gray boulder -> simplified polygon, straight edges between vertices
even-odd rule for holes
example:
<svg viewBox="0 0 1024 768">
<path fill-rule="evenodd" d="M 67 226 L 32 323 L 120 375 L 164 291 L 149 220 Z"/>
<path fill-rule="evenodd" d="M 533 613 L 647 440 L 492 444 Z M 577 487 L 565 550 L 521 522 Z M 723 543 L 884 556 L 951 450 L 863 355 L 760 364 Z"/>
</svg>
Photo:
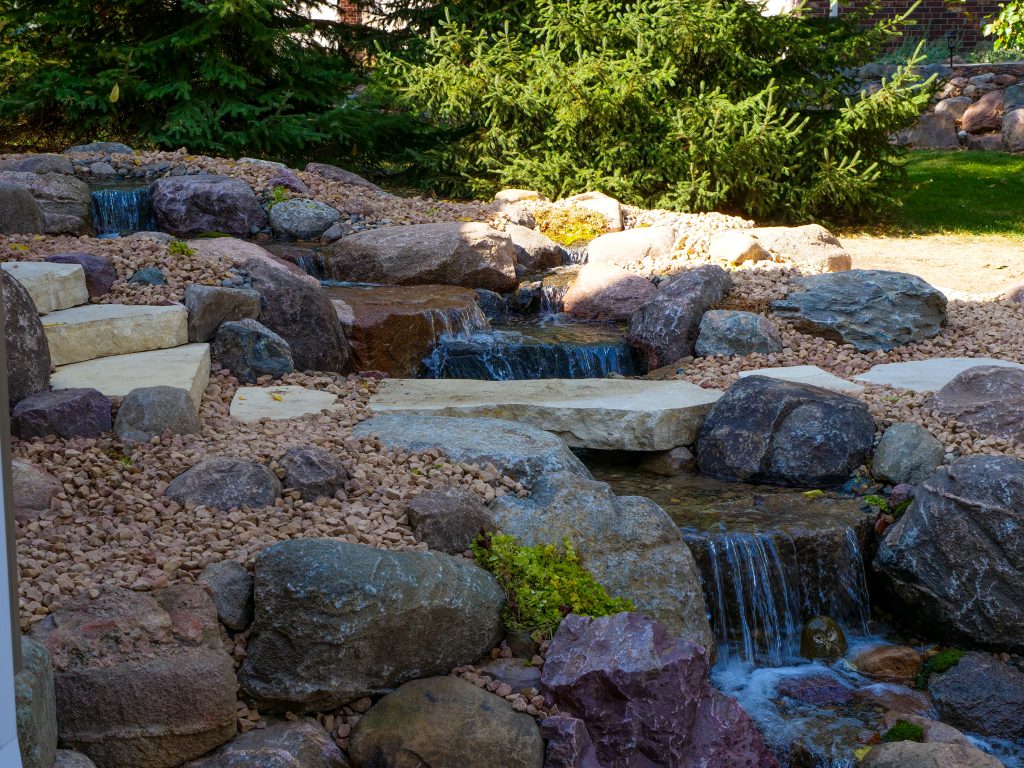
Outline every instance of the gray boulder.
<svg viewBox="0 0 1024 768">
<path fill-rule="evenodd" d="M 325 269 L 330 279 L 401 285 L 422 285 L 433 284 L 452 285 L 506 292 L 516 286 L 516 252 L 510 237 L 484 223 L 445 222 L 441 223 L 385 227 L 356 233 L 338 240 L 325 250 Z"/>
<path fill-rule="evenodd" d="M 165 495 L 182 505 L 189 503 L 224 510 L 245 506 L 252 507 L 262 507 L 272 505 L 281 495 L 280 481 L 272 471 L 262 464 L 236 459 L 215 457 L 206 459 L 172 480 L 165 490 Z"/>
<path fill-rule="evenodd" d="M 944 447 L 929 431 L 915 424 L 903 423 L 895 423 L 886 430 L 875 450 L 871 467 L 872 474 L 877 480 L 895 485 L 904 483 L 918 485 L 930 476 L 943 461 L 944 455 Z"/>
<path fill-rule="evenodd" d="M 906 142 L 912 147 L 924 149 L 959 149 L 959 141 L 957 127 L 957 117 L 946 111 L 924 113 L 912 128 L 907 136 Z"/>
<path fill-rule="evenodd" d="M 302 240 L 315 240 L 340 219 L 340 211 L 322 202 L 311 199 L 294 199 L 277 203 L 270 209 L 269 220 L 271 226 L 277 236 Z"/>
<path fill-rule="evenodd" d="M 0 161 L 0 170 L 7 170 L 39 174 L 56 173 L 67 175 L 73 175 L 75 171 L 72 162 L 66 156 L 50 153 L 20 155 Z"/>
<path fill-rule="evenodd" d="M 724 480 L 818 487 L 843 483 L 868 457 L 874 440 L 874 422 L 865 404 L 858 399 L 816 387 L 762 376 L 742 377 L 715 403 L 703 422 L 697 445 L 698 460 L 701 473 Z"/>
<path fill-rule="evenodd" d="M 1024 653 L 1024 582 L 1020 579 L 1024 558 L 1024 461 L 1004 456 L 973 456 L 958 459 L 940 468 L 917 488 L 915 499 L 900 519 L 886 531 L 873 564 L 884 594 L 895 614 L 910 626 L 937 638 L 998 650 Z"/>
<path fill-rule="evenodd" d="M 21 637 L 21 646 L 23 667 L 15 677 L 15 719 L 22 760 L 22 768 L 52 768 L 58 743 L 57 717 L 53 670 L 49 653 L 43 645 L 28 637 Z"/>
<path fill-rule="evenodd" d="M 220 325 L 212 350 L 213 359 L 233 374 L 241 383 L 252 384 L 261 376 L 268 375 L 278 378 L 295 370 L 290 346 L 286 340 L 254 319 L 224 322 Z"/>
<path fill-rule="evenodd" d="M 185 292 L 184 303 L 188 313 L 188 340 L 192 343 L 209 341 L 213 338 L 221 324 L 227 321 L 236 321 L 246 319 L 258 319 L 261 307 L 260 296 L 255 290 L 242 288 L 232 288 L 194 284 L 188 287 Z"/>
<path fill-rule="evenodd" d="M 683 357 L 693 355 L 702 317 L 707 310 L 723 299 L 732 287 L 731 277 L 722 268 L 715 265 L 705 265 L 683 273 L 661 288 L 631 315 L 627 338 L 630 344 L 638 348 L 646 355 L 650 368 L 668 365 Z"/>
<path fill-rule="evenodd" d="M 240 632 L 248 628 L 253 618 L 253 578 L 242 564 L 233 560 L 226 560 L 216 563 L 212 563 L 204 568 L 199 577 L 198 582 L 209 587 L 216 607 L 218 618 L 222 624 L 230 630 Z"/>
<path fill-rule="evenodd" d="M 0 183 L 8 183 L 25 188 L 32 194 L 42 210 L 46 233 L 57 235 L 91 235 L 93 231 L 91 205 L 91 195 L 88 185 L 74 176 L 57 173 L 32 173 L 0 170 Z"/>
<path fill-rule="evenodd" d="M 411 754 L 420 766 L 462 766 L 466 768 L 540 768 L 544 766 L 544 742 L 536 722 L 529 714 L 514 712 L 510 703 L 457 677 L 435 677 L 407 683 L 385 697 L 359 721 L 353 733 L 349 752 L 357 768 L 407 768 Z"/>
<path fill-rule="evenodd" d="M 546 236 L 534 229 L 515 224 L 509 224 L 504 231 L 511 239 L 516 251 L 516 259 L 518 264 L 531 271 L 542 271 L 562 265 L 564 250 L 560 245 Z"/>
<path fill-rule="evenodd" d="M 75 145 L 64 150 L 64 154 L 91 154 L 95 153 L 104 154 L 133 154 L 133 149 L 127 145 L 119 142 L 98 141 L 82 145 Z"/>
<path fill-rule="evenodd" d="M 968 653 L 948 671 L 930 681 L 929 692 L 942 720 L 970 733 L 1016 741 L 1024 740 L 1024 672 L 986 653 Z"/>
<path fill-rule="evenodd" d="M 130 275 L 127 281 L 128 284 L 135 285 L 162 286 L 167 285 L 167 280 L 162 270 L 157 267 L 143 267 Z"/>
<path fill-rule="evenodd" d="M 1017 108 L 1004 114 L 1002 121 L 1000 137 L 1000 144 L 1008 151 L 1016 153 L 1024 151 L 1024 108 Z"/>
<path fill-rule="evenodd" d="M 23 440 L 38 437 L 55 436 L 66 439 L 81 437 L 95 438 L 112 429 L 112 404 L 110 399 L 97 390 L 89 388 L 70 388 L 66 389 L 41 391 L 24 398 L 15 405 L 12 414 L 12 433 Z"/>
<path fill-rule="evenodd" d="M 568 472 L 585 477 L 592 475 L 559 437 L 539 429 L 500 419 L 402 415 L 383 415 L 361 422 L 352 430 L 355 437 L 367 438 L 373 435 L 387 448 L 407 451 L 442 450 L 452 461 L 481 464 L 491 463 L 501 472 L 513 477 L 526 485 L 532 485 L 547 473 Z"/>
<path fill-rule="evenodd" d="M 166 386 L 135 388 L 125 396 L 118 411 L 113 430 L 125 441 L 146 442 L 168 430 L 173 434 L 198 434 L 201 430 L 201 424 L 189 392 L 182 388 Z"/>
<path fill-rule="evenodd" d="M 289 448 L 279 462 L 286 472 L 285 481 L 286 487 L 298 490 L 305 501 L 315 501 L 320 497 L 333 498 L 336 492 L 343 488 L 348 479 L 348 474 L 341 460 L 331 452 L 312 446 Z"/>
<path fill-rule="evenodd" d="M 808 276 L 794 281 L 796 289 L 784 299 L 773 302 L 773 312 L 780 317 L 790 321 L 798 331 L 838 342 L 851 344 L 860 352 L 892 349 L 898 346 L 927 339 L 937 335 L 946 323 L 946 297 L 919 277 L 903 273 L 875 270 L 850 270 L 842 272 Z"/>
<path fill-rule="evenodd" d="M 521 499 L 508 495 L 497 498 L 490 506 L 497 531 L 516 536 L 523 545 L 560 545 L 567 537 L 590 571 L 612 596 L 629 598 L 639 611 L 659 621 L 673 634 L 710 649 L 713 645 L 698 569 L 691 552 L 671 518 L 655 503 L 639 496 L 617 497 L 605 483 L 571 474 L 548 473 L 534 487 L 530 497 Z"/>
<path fill-rule="evenodd" d="M 69 750 L 61 749 L 57 750 L 55 759 L 51 768 L 97 768 L 94 762 L 81 753 Z"/>
<path fill-rule="evenodd" d="M 45 261 L 53 263 L 70 264 L 77 264 L 83 267 L 87 288 L 90 298 L 99 298 L 110 292 L 118 276 L 111 257 L 84 252 L 70 252 L 50 255 L 45 257 Z"/>
<path fill-rule="evenodd" d="M 619 265 L 637 265 L 647 269 L 656 268 L 657 260 L 670 254 L 677 240 L 673 226 L 652 226 L 635 228 L 601 235 L 591 241 L 588 245 L 588 263 Z"/>
<path fill-rule="evenodd" d="M 438 553 L 395 552 L 325 539 L 301 539 L 279 543 L 260 552 L 255 565 L 255 618 L 239 678 L 244 690 L 265 708 L 300 712 L 329 710 L 368 695 L 379 695 L 407 681 L 449 672 L 452 668 L 472 662 L 496 645 L 502 634 L 503 592 L 492 576 L 469 561 Z"/>
<path fill-rule="evenodd" d="M 472 543 L 481 532 L 496 530 L 493 516 L 477 494 L 467 488 L 455 486 L 426 491 L 410 499 L 406 507 L 406 513 L 417 540 L 426 543 L 431 549 L 451 554 L 460 554 L 469 549 Z"/>
<path fill-rule="evenodd" d="M 796 266 L 805 272 L 820 273 L 829 273 L 849 270 L 852 265 L 851 257 L 834 234 L 819 224 L 811 224 L 795 227 L 759 227 L 741 230 L 741 232 L 753 237 L 770 255 L 774 260 Z"/>
<path fill-rule="evenodd" d="M 17 234 L 42 234 L 45 230 L 45 222 L 42 209 L 29 191 L 23 187 L 5 182 L 0 182 L 0 235 Z"/>
<path fill-rule="evenodd" d="M 695 346 L 697 356 L 768 354 L 781 351 L 783 347 L 783 340 L 776 326 L 768 319 L 757 313 L 725 310 L 710 310 L 705 312 L 700 322 L 698 335 Z"/>
<path fill-rule="evenodd" d="M 387 194 L 383 189 L 355 173 L 329 164 L 315 162 L 307 164 L 304 170 L 308 173 L 313 173 L 325 179 L 353 186 L 361 187 L 381 195 Z"/>
<path fill-rule="evenodd" d="M 954 417 L 959 422 L 982 433 L 1010 439 L 1016 442 L 1024 441 L 1024 369 L 998 366 L 975 366 L 957 375 L 935 394 L 933 404 L 940 414 Z"/>
<path fill-rule="evenodd" d="M 267 727 L 243 733 L 221 747 L 209 756 L 187 764 L 182 768 L 349 768 L 350 764 L 338 746 L 320 723 L 313 719 L 303 718 L 292 721 L 270 721 Z"/>
<path fill-rule="evenodd" d="M 46 334 L 32 298 L 21 284 L 4 270 L 0 270 L 0 286 L 5 316 L 4 328 L 6 348 L 9 405 L 13 406 L 30 395 L 49 389 L 51 361 Z"/>
<path fill-rule="evenodd" d="M 150 189 L 153 210 L 160 229 L 181 237 L 194 237 L 209 231 L 245 237 L 267 225 L 267 217 L 252 188 L 244 180 L 214 175 L 186 175 L 156 179 Z"/>
</svg>

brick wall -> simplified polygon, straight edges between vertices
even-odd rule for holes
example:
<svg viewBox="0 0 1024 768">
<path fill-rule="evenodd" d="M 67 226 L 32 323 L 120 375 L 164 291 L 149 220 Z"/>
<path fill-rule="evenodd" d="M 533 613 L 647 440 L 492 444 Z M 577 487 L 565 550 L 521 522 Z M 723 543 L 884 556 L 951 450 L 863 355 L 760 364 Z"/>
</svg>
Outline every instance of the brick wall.
<svg viewBox="0 0 1024 768">
<path fill-rule="evenodd" d="M 913 39 L 941 40 L 945 38 L 947 32 L 959 33 L 963 42 L 963 51 L 970 51 L 984 39 L 981 32 L 986 17 L 998 12 L 1000 3 L 995 0 L 971 0 L 961 3 L 939 0 L 922 0 L 911 17 L 913 23 L 904 28 L 904 34 Z M 913 4 L 908 0 L 879 0 L 873 19 L 891 18 L 906 11 Z M 814 15 L 828 16 L 830 4 L 827 0 L 809 0 L 807 4 L 808 11 Z M 867 4 L 864 0 L 840 0 L 839 9 L 841 14 L 850 12 Z"/>
<path fill-rule="evenodd" d="M 338 3 L 338 17 L 339 21 L 349 24 L 360 24 L 362 20 L 362 15 L 360 10 L 354 3 L 347 0 L 340 0 Z"/>
</svg>

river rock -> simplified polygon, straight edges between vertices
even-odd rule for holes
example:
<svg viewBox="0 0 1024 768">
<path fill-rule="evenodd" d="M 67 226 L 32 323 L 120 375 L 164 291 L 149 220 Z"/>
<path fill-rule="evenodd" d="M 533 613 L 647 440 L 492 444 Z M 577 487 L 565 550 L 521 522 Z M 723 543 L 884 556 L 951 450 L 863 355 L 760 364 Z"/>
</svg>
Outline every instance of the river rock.
<svg viewBox="0 0 1024 768">
<path fill-rule="evenodd" d="M 305 172 L 315 174 L 325 179 L 353 186 L 361 187 L 382 195 L 386 194 L 383 189 L 355 173 L 330 164 L 312 162 L 306 165 Z"/>
<path fill-rule="evenodd" d="M 23 440 L 52 435 L 66 439 L 81 437 L 95 438 L 112 429 L 112 402 L 95 388 L 70 388 L 66 389 L 42 391 L 24 398 L 14 408 L 12 415 L 12 433 Z"/>
<path fill-rule="evenodd" d="M 510 703 L 457 677 L 436 677 L 407 683 L 385 697 L 358 722 L 352 736 L 349 752 L 357 768 L 403 768 L 408 765 L 408 755 L 415 755 L 420 765 L 438 766 L 457 765 L 467 768 L 541 768 L 544 764 L 544 743 L 535 720 L 525 713 L 514 712 Z"/>
<path fill-rule="evenodd" d="M 223 176 L 202 174 L 158 178 L 150 187 L 153 210 L 160 229 L 181 237 L 194 237 L 209 231 L 245 237 L 267 226 L 267 217 L 252 188 L 244 180 Z"/>
<path fill-rule="evenodd" d="M 0 270 L 0 293 L 3 303 L 5 319 L 4 329 L 6 349 L 9 405 L 13 406 L 32 394 L 48 389 L 51 365 L 48 341 L 41 321 L 33 301 L 25 288 L 5 270 Z"/>
<path fill-rule="evenodd" d="M 82 266 L 85 273 L 86 285 L 90 298 L 98 298 L 104 296 L 110 292 L 118 276 L 111 257 L 84 252 L 70 252 L 46 256 L 45 261 L 53 263 L 70 264 L 77 264 Z"/>
<path fill-rule="evenodd" d="M 941 467 L 917 488 L 915 499 L 900 519 L 886 531 L 874 563 L 881 587 L 896 615 L 907 624 L 938 638 L 1020 653 L 1024 652 L 1024 637 L 1019 630 L 1024 623 L 1024 584 L 1021 580 L 1021 564 L 1024 560 L 1024 461 L 1006 456 L 971 456 L 954 460 L 947 466 Z"/>
<path fill-rule="evenodd" d="M 717 234 L 708 242 L 708 256 L 714 262 L 723 262 L 735 266 L 748 262 L 771 261 L 772 256 L 756 237 L 747 230 L 731 230 Z"/>
<path fill-rule="evenodd" d="M 341 215 L 338 210 L 320 201 L 311 199 L 294 199 L 277 203 L 270 209 L 269 222 L 277 236 L 305 241 L 318 239 L 327 229 L 339 220 Z"/>
<path fill-rule="evenodd" d="M 42 209 L 29 190 L 17 185 L 6 182 L 0 182 L 0 235 L 19 234 L 42 234 L 45 230 L 45 221 Z"/>
<path fill-rule="evenodd" d="M 1000 130 L 1004 108 L 1004 96 L 1002 91 L 997 89 L 984 95 L 969 107 L 965 111 L 961 118 L 961 129 L 970 133 L 983 133 L 987 131 Z"/>
<path fill-rule="evenodd" d="M 768 319 L 757 313 L 727 310 L 710 310 L 705 312 L 700 322 L 698 335 L 695 346 L 697 356 L 768 354 L 782 351 L 783 345 L 782 338 L 776 326 Z"/>
<path fill-rule="evenodd" d="M 286 340 L 252 318 L 221 323 L 212 349 L 213 359 L 229 371 L 243 384 L 254 384 L 259 377 L 266 375 L 278 378 L 295 370 L 290 346 Z"/>
<path fill-rule="evenodd" d="M 969 369 L 959 374 L 935 394 L 934 405 L 941 414 L 954 417 L 959 422 L 982 433 L 1012 440 L 1018 442 L 1024 440 L 1024 368 L 993 366 L 977 366 Z"/>
<path fill-rule="evenodd" d="M 48 153 L 28 154 L 14 156 L 0 161 L 0 170 L 7 170 L 39 174 L 52 173 L 71 175 L 75 173 L 73 163 L 63 155 Z"/>
<path fill-rule="evenodd" d="M 774 260 L 793 265 L 805 272 L 824 273 L 839 272 L 849 270 L 853 264 L 851 258 L 834 235 L 818 223 L 795 227 L 759 227 L 743 230 L 755 238 L 771 255 Z"/>
<path fill-rule="evenodd" d="M 264 729 L 256 728 L 238 736 L 209 756 L 187 764 L 182 768 L 349 768 L 350 764 L 338 746 L 320 723 L 310 717 L 290 721 L 270 721 Z"/>
<path fill-rule="evenodd" d="M 929 682 L 929 692 L 940 715 L 944 721 L 971 733 L 1014 741 L 1024 740 L 1024 672 L 999 660 L 990 654 L 968 653 L 952 668 Z"/>
<path fill-rule="evenodd" d="M 114 425 L 114 430 L 123 440 L 135 442 L 148 442 L 168 431 L 172 434 L 198 434 L 201 430 L 201 424 L 189 391 L 181 388 L 166 386 L 156 386 L 133 389 L 122 400 Z"/>
<path fill-rule="evenodd" d="M 871 466 L 872 475 L 878 480 L 895 485 L 904 484 L 917 485 L 927 479 L 943 461 L 945 451 L 943 445 L 929 431 L 918 425 L 907 423 L 895 423 L 886 430 L 875 450 Z"/>
<path fill-rule="evenodd" d="M 14 516 L 17 521 L 29 521 L 37 519 L 50 511 L 50 502 L 55 496 L 63 491 L 63 486 L 55 477 L 40 467 L 26 460 L 12 459 L 11 468 L 14 503 Z"/>
<path fill-rule="evenodd" d="M 693 355 L 702 315 L 713 305 L 723 300 L 732 287 L 732 280 L 722 268 L 715 265 L 705 265 L 683 273 L 661 288 L 631 315 L 627 337 L 631 345 L 640 349 L 647 356 L 650 369 L 668 365 L 683 357 Z"/>
<path fill-rule="evenodd" d="M 618 232 L 612 232 L 597 237 L 588 244 L 588 263 L 617 265 L 618 266 L 631 265 L 649 269 L 654 267 L 659 259 L 669 255 L 672 251 L 676 242 L 674 229 L 670 226 L 653 226 L 636 228 Z"/>
<path fill-rule="evenodd" d="M 796 289 L 784 299 L 773 302 L 772 309 L 775 314 L 791 322 L 798 331 L 854 346 L 860 352 L 886 350 L 936 336 L 946 323 L 946 296 L 918 277 L 902 273 L 877 270 L 851 270 L 833 274 L 814 275 L 794 280 Z"/>
<path fill-rule="evenodd" d="M 241 288 L 232 288 L 192 284 L 185 291 L 184 303 L 188 313 L 188 339 L 190 343 L 206 342 L 214 338 L 219 327 L 223 322 L 258 318 L 261 310 L 260 294 L 256 290 Z"/>
<path fill-rule="evenodd" d="M 646 301 L 656 294 L 657 290 L 649 280 L 612 264 L 587 263 L 579 272 L 577 277 L 563 298 L 564 312 L 584 320 L 625 321 Z"/>
<path fill-rule="evenodd" d="M 282 187 L 294 193 L 305 196 L 309 196 L 310 192 L 308 185 L 291 170 L 287 168 L 281 168 L 276 171 L 274 175 L 267 182 L 266 188 L 272 190 L 278 187 Z"/>
<path fill-rule="evenodd" d="M 429 490 L 411 498 L 406 505 L 406 513 L 417 540 L 426 543 L 431 549 L 455 555 L 465 552 L 482 532 L 496 530 L 493 516 L 478 495 L 469 489 L 459 486 L 447 486 L 439 489 Z"/>
<path fill-rule="evenodd" d="M 509 475 L 526 485 L 531 485 L 547 473 L 569 472 L 590 478 L 589 471 L 560 438 L 541 429 L 498 419 L 407 415 L 380 415 L 360 423 L 353 430 L 353 436 L 364 439 L 373 435 L 388 449 L 415 452 L 426 450 L 442 450 L 451 461 L 494 465 L 500 473 Z"/>
<path fill-rule="evenodd" d="M 51 768 L 54 762 L 58 741 L 57 718 L 53 670 L 49 653 L 43 645 L 28 637 L 21 637 L 22 668 L 15 676 L 14 687 L 16 731 L 22 759 L 21 768 Z"/>
<path fill-rule="evenodd" d="M 557 714 L 540 722 L 541 733 L 546 742 L 545 768 L 602 768 L 598 760 L 596 749 L 584 722 L 580 719 Z"/>
<path fill-rule="evenodd" d="M 245 506 L 252 507 L 263 507 L 271 505 L 281 496 L 281 487 L 277 476 L 263 464 L 231 458 L 214 457 L 205 459 L 171 481 L 164 494 L 183 506 L 188 503 L 224 510 Z"/>
<path fill-rule="evenodd" d="M 922 662 L 920 654 L 912 648 L 899 645 L 879 645 L 861 652 L 853 659 L 853 666 L 861 673 L 872 677 L 888 681 L 903 681 L 914 680 L 922 668 Z"/>
<path fill-rule="evenodd" d="M 285 487 L 299 491 L 302 499 L 306 501 L 315 501 L 321 497 L 333 498 L 336 492 L 343 488 L 348 479 L 348 474 L 341 460 L 333 454 L 323 449 L 311 446 L 289 448 L 279 462 L 285 471 Z"/>
<path fill-rule="evenodd" d="M 533 229 L 512 223 L 506 226 L 505 232 L 511 239 L 516 251 L 516 259 L 518 264 L 533 272 L 539 272 L 562 265 L 564 251 L 560 245 L 546 236 Z"/>
<path fill-rule="evenodd" d="M 433 552 L 395 552 L 326 539 L 298 539 L 275 544 L 259 553 L 255 566 L 255 618 L 239 678 L 245 691 L 266 708 L 299 712 L 332 709 L 365 696 L 381 694 L 409 680 L 446 673 L 454 667 L 470 663 L 494 647 L 501 638 L 504 594 L 492 576 L 467 560 Z"/>
<path fill-rule="evenodd" d="M 209 588 L 216 607 L 218 619 L 230 630 L 238 632 L 244 631 L 251 624 L 253 616 L 253 578 L 242 564 L 233 560 L 225 560 L 206 566 L 199 576 L 198 582 L 205 585 Z"/>
<path fill-rule="evenodd" d="M 339 280 L 400 285 L 443 284 L 508 292 L 516 286 L 515 248 L 510 237 L 481 222 L 445 222 L 440 223 L 384 227 L 360 232 L 343 238 L 327 247 L 325 254 L 325 266 L 329 278 Z"/>
<path fill-rule="evenodd" d="M 931 743 L 923 744 L 907 741 L 875 745 L 865 756 L 859 764 L 860 768 L 1002 768 L 1002 762 L 974 747 L 955 744 Z"/>
<path fill-rule="evenodd" d="M 822 659 L 831 662 L 844 656 L 847 649 L 847 641 L 842 627 L 833 618 L 818 616 L 806 621 L 801 631 L 800 652 L 801 656 L 809 660 Z"/>
<path fill-rule="evenodd" d="M 96 599 L 78 598 L 31 627 L 31 636 L 49 649 L 54 669 L 60 744 L 83 753 L 104 768 L 175 768 L 230 739 L 235 733 L 236 683 L 231 658 L 223 648 L 213 602 L 200 587 L 183 584 L 147 594 L 118 588 L 105 588 Z"/>
<path fill-rule="evenodd" d="M 44 220 L 45 232 L 54 235 L 91 235 L 93 231 L 91 203 L 91 195 L 88 185 L 74 176 L 57 173 L 30 173 L 0 170 L 0 183 L 8 183 L 25 188 L 32 194 L 42 211 Z"/>
<path fill-rule="evenodd" d="M 618 497 L 606 483 L 565 473 L 550 473 L 534 486 L 530 497 L 521 499 L 508 495 L 497 498 L 489 505 L 498 531 L 516 536 L 523 545 L 559 545 L 568 537 L 589 570 L 611 595 L 631 599 L 638 610 L 659 621 L 672 633 L 709 648 L 713 648 L 699 573 L 692 554 L 672 520 L 657 504 L 643 497 Z"/>
<path fill-rule="evenodd" d="M 612 768 L 658 764 L 675 768 L 698 768 L 702 766 L 777 768 L 778 764 L 765 745 L 753 722 L 734 699 L 719 692 L 709 682 L 709 658 L 700 645 L 671 636 L 664 626 L 634 612 L 593 619 L 574 615 L 566 616 L 550 645 L 543 671 L 543 687 L 562 713 L 584 721 L 602 766 Z"/>
<path fill-rule="evenodd" d="M 253 259 L 244 263 L 242 268 L 252 278 L 252 287 L 260 293 L 262 300 L 261 323 L 285 339 L 288 343 L 296 370 L 344 372 L 349 368 L 351 352 L 336 311 L 315 280 L 311 281 L 306 277 L 284 272 L 262 260 Z"/>
<path fill-rule="evenodd" d="M 868 458 L 874 438 L 874 422 L 864 403 L 855 398 L 816 387 L 759 376 L 749 376 L 738 379 L 712 408 L 704 421 L 697 444 L 700 472 L 723 480 L 823 487 L 843 482 Z"/>
</svg>

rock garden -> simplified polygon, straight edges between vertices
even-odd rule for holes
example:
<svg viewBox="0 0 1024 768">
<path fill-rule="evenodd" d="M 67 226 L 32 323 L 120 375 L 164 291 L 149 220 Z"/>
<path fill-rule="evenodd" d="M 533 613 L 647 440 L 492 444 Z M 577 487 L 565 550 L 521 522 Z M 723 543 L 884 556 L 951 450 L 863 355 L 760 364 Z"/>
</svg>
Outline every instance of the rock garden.
<svg viewBox="0 0 1024 768">
<path fill-rule="evenodd" d="M 863 269 L 824 226 L 767 227 L 732 215 L 639 209 L 596 191 L 552 201 L 531 190 L 505 189 L 491 201 L 461 202 L 395 195 L 342 168 L 146 151 L 100 142 L 55 154 L 0 155 L 0 240 L 24 668 L 18 679 L 18 731 L 26 768 L 344 768 L 479 768 L 1024 766 L 1024 286 L 975 292 L 968 275 L 939 286 L 910 273 Z M 958 83 L 943 102 L 970 98 L 963 120 L 996 92 L 987 81 Z"/>
</svg>

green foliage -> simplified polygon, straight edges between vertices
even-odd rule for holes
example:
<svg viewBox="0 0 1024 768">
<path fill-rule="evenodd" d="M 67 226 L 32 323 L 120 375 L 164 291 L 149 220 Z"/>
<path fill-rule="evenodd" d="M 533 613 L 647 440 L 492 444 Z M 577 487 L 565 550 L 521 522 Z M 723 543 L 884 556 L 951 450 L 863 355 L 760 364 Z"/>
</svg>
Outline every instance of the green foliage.
<svg viewBox="0 0 1024 768">
<path fill-rule="evenodd" d="M 915 681 L 916 686 L 923 689 L 927 687 L 929 678 L 934 674 L 940 674 L 947 671 L 959 663 L 965 654 L 963 650 L 952 648 L 933 654 L 926 659 L 920 672 Z"/>
<path fill-rule="evenodd" d="M 169 252 L 172 256 L 191 257 L 195 255 L 195 251 L 186 242 L 178 240 L 173 240 L 168 245 Z"/>
<path fill-rule="evenodd" d="M 598 212 L 576 206 L 547 206 L 538 208 L 533 212 L 540 232 L 561 245 L 570 247 L 586 243 L 605 232 L 608 225 L 607 219 Z"/>
<path fill-rule="evenodd" d="M 277 204 L 289 200 L 291 197 L 288 189 L 282 186 L 275 186 L 271 191 L 271 195 L 269 203 L 271 208 Z"/>
<path fill-rule="evenodd" d="M 893 506 L 888 499 L 882 496 L 874 495 L 868 495 L 863 498 L 863 502 L 881 514 L 892 515 L 896 520 L 900 517 L 912 503 L 912 499 L 904 499 Z"/>
<path fill-rule="evenodd" d="M 588 616 L 603 616 L 634 609 L 632 603 L 627 599 L 612 598 L 584 567 L 568 539 L 561 546 L 521 546 L 513 536 L 498 534 L 485 534 L 473 544 L 473 552 L 477 562 L 494 575 L 506 593 L 505 623 L 509 629 L 530 631 L 546 636 L 552 635 L 566 614 L 572 613 Z"/>
<path fill-rule="evenodd" d="M 519 13 L 508 21 L 486 15 L 469 23 L 451 14 L 430 35 L 421 61 L 384 54 L 376 88 L 397 94 L 397 105 L 414 113 L 438 132 L 438 147 L 417 156 L 419 173 L 441 191 L 487 195 L 500 186 L 533 187 L 554 198 L 595 188 L 631 203 L 682 210 L 728 210 L 763 219 L 843 218 L 861 216 L 888 203 L 886 184 L 899 177 L 898 150 L 889 143 L 891 133 L 915 121 L 929 98 L 913 71 L 901 69 L 875 93 L 856 92 L 853 79 L 843 74 L 877 56 L 883 41 L 896 32 L 895 21 L 863 29 L 859 12 L 836 19 L 809 19 L 798 15 L 762 16 L 760 5 L 740 0 L 595 0 L 567 3 L 558 0 L 532 0 L 518 4 Z"/>
<path fill-rule="evenodd" d="M 1020 0 L 1010 0 L 1001 4 L 1000 13 L 985 26 L 984 33 L 995 38 L 994 49 L 998 51 L 1004 48 L 1024 48 L 1024 3 Z"/>
<path fill-rule="evenodd" d="M 881 738 L 883 742 L 894 742 L 905 741 L 922 742 L 924 737 L 923 728 L 919 725 L 914 724 L 902 719 L 898 719 L 894 724 Z"/>
</svg>

